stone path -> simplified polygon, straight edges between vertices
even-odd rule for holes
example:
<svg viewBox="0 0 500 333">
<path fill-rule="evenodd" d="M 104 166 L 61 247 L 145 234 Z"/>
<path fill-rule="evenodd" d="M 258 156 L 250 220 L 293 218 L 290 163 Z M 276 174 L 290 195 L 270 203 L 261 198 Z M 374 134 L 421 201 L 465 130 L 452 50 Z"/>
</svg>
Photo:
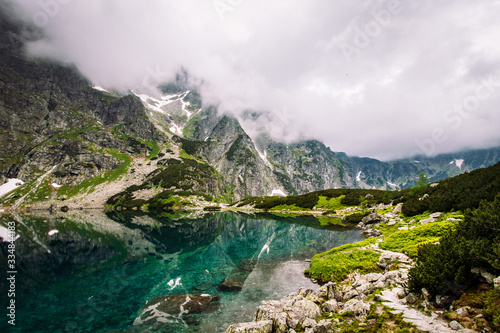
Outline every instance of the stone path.
<svg viewBox="0 0 500 333">
<path fill-rule="evenodd" d="M 385 302 L 381 304 L 393 309 L 392 314 L 402 314 L 405 320 L 415 325 L 419 330 L 430 332 L 457 332 L 448 327 L 447 322 L 438 318 L 438 315 L 434 313 L 430 316 L 428 316 L 419 311 L 404 304 L 403 299 L 399 299 L 398 295 L 403 289 L 398 287 L 390 290 L 383 290 L 380 299 Z M 465 332 L 470 330 L 460 330 L 460 332 Z"/>
</svg>

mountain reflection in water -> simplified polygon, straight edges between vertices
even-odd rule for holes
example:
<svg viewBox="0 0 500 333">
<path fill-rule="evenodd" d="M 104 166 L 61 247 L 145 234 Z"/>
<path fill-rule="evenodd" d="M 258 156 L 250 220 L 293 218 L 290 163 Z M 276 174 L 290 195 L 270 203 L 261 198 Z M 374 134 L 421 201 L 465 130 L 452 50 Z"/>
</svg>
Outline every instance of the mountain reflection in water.
<svg viewBox="0 0 500 333">
<path fill-rule="evenodd" d="M 257 307 L 263 300 L 278 299 L 303 287 L 314 289 L 319 287 L 303 276 L 303 271 L 309 266 L 305 259 L 336 246 L 361 240 L 361 231 L 321 226 L 314 217 L 281 217 L 270 215 L 244 215 L 229 213 L 212 213 L 192 218 L 173 218 L 168 215 L 105 214 L 97 211 L 82 211 L 68 215 L 36 215 L 18 217 L 16 228 L 20 237 L 15 241 L 17 274 L 16 297 L 16 327 L 11 327 L 4 319 L 0 325 L 1 332 L 147 332 L 153 329 L 159 332 L 224 332 L 230 323 L 251 321 Z M 191 308 L 191 314 L 177 308 L 172 304 L 188 304 L 189 297 L 211 297 L 202 308 Z M 219 285 L 228 277 L 242 284 L 240 291 L 223 291 Z M 172 306 L 165 308 L 161 324 L 149 317 L 160 308 L 154 303 L 161 300 Z M 2 265 L 6 266 L 7 242 L 1 244 Z M 0 226 L 4 228 L 13 217 L 5 215 L 0 218 Z M 1 294 L 7 294 L 6 276 L 0 282 Z M 147 313 L 138 319 L 141 309 Z M 4 266 L 2 275 L 8 271 Z"/>
</svg>

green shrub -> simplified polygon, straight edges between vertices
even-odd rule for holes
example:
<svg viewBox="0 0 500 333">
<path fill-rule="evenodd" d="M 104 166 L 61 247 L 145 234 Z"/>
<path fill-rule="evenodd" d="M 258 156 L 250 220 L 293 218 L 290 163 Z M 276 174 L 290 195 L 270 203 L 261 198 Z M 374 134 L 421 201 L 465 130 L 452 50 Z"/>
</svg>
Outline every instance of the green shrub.
<svg viewBox="0 0 500 333">
<path fill-rule="evenodd" d="M 342 205 L 341 201 L 344 197 L 345 196 L 340 196 L 335 198 L 331 198 L 324 196 L 319 196 L 318 199 L 316 206 L 318 208 L 326 209 L 331 210 L 339 210 L 345 207 Z"/>
<path fill-rule="evenodd" d="M 363 274 L 374 272 L 379 272 L 380 268 L 376 264 L 380 257 L 380 253 L 368 249 L 364 250 L 358 248 L 373 244 L 377 239 L 371 238 L 364 241 L 353 244 L 348 244 L 334 248 L 326 252 L 314 256 L 311 260 L 310 268 L 305 271 L 305 274 L 312 278 L 325 282 L 330 281 L 339 282 L 347 278 L 348 274 L 357 270 Z"/>
<path fill-rule="evenodd" d="M 438 241 L 441 237 L 455 225 L 455 223 L 444 221 L 446 222 L 438 222 L 421 225 L 409 230 L 400 230 L 383 239 L 385 240 L 379 244 L 380 248 L 387 250 L 407 253 L 411 257 L 417 256 L 417 247 L 424 244 L 434 243 Z"/>
<path fill-rule="evenodd" d="M 463 221 L 459 222 L 456 227 L 446 232 L 440 240 L 440 244 L 427 244 L 419 247 L 416 266 L 410 270 L 410 289 L 418 290 L 425 286 L 435 293 L 443 293 L 472 284 L 474 280 L 470 270 L 475 267 L 484 267 L 499 274 L 500 270 L 500 195 L 493 202 L 482 202 L 479 208 L 475 211 L 467 210 Z"/>
<path fill-rule="evenodd" d="M 474 171 L 440 181 L 438 186 L 434 187 L 427 186 L 414 188 L 405 193 L 406 199 L 403 206 L 403 213 L 407 216 L 412 216 L 420 214 L 426 211 L 435 212 L 439 211 L 444 212 L 455 210 L 459 210 L 464 211 L 469 208 L 471 209 L 479 207 L 481 200 L 485 200 L 492 201 L 500 190 L 500 162 L 487 168 L 474 170 Z M 421 200 L 426 193 L 430 196 L 428 198 Z"/>
<path fill-rule="evenodd" d="M 352 223 L 357 223 L 361 222 L 364 217 L 368 215 L 369 215 L 369 211 L 368 213 L 354 213 L 346 217 L 347 221 L 347 222 Z"/>
</svg>

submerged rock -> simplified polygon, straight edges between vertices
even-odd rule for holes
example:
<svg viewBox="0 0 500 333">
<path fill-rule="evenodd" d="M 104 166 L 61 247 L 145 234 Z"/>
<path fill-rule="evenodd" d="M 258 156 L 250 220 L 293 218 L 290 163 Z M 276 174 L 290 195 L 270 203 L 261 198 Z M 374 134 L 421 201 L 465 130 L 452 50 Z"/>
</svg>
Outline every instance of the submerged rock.
<svg viewBox="0 0 500 333">
<path fill-rule="evenodd" d="M 211 295 L 205 294 L 201 295 L 185 294 L 175 294 L 158 297 L 150 301 L 139 311 L 139 316 L 134 320 L 134 325 L 141 325 L 145 324 L 149 325 L 157 323 L 173 323 L 182 321 L 182 316 L 212 312 L 218 308 L 219 295 Z"/>
<path fill-rule="evenodd" d="M 219 287 L 220 291 L 229 291 L 231 292 L 236 291 L 241 291 L 243 287 L 244 281 L 240 279 L 232 277 L 226 277 Z"/>
</svg>

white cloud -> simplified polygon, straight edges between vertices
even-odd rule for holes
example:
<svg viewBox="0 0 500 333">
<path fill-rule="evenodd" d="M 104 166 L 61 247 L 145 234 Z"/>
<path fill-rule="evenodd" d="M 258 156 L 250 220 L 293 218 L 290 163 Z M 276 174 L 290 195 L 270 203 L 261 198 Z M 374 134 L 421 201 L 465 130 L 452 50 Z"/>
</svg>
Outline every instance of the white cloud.
<svg viewBox="0 0 500 333">
<path fill-rule="evenodd" d="M 46 30 L 47 39 L 27 46 L 31 53 L 74 63 L 95 84 L 109 88 L 133 89 L 145 84 L 152 85 L 173 77 L 182 66 L 205 84 L 203 93 L 206 100 L 220 104 L 221 110 L 238 114 L 244 109 L 267 110 L 275 113 L 265 125 L 278 137 L 290 140 L 299 137 L 321 139 L 334 150 L 352 154 L 386 159 L 400 157 L 416 152 L 433 154 L 471 147 L 481 147 L 500 144 L 498 105 L 500 101 L 500 85 L 456 126 L 459 121 L 451 122 L 446 111 L 473 94 L 482 80 L 491 76 L 500 79 L 500 24 L 496 14 L 500 8 L 499 1 L 356 1 L 263 1 L 129 0 L 17 0 L 26 20 L 34 20 Z M 444 134 L 437 141 L 432 135 L 439 128 Z M 245 122 L 246 128 L 255 133 L 256 125 Z M 421 149 L 422 142 L 427 143 L 427 149 Z"/>
</svg>

